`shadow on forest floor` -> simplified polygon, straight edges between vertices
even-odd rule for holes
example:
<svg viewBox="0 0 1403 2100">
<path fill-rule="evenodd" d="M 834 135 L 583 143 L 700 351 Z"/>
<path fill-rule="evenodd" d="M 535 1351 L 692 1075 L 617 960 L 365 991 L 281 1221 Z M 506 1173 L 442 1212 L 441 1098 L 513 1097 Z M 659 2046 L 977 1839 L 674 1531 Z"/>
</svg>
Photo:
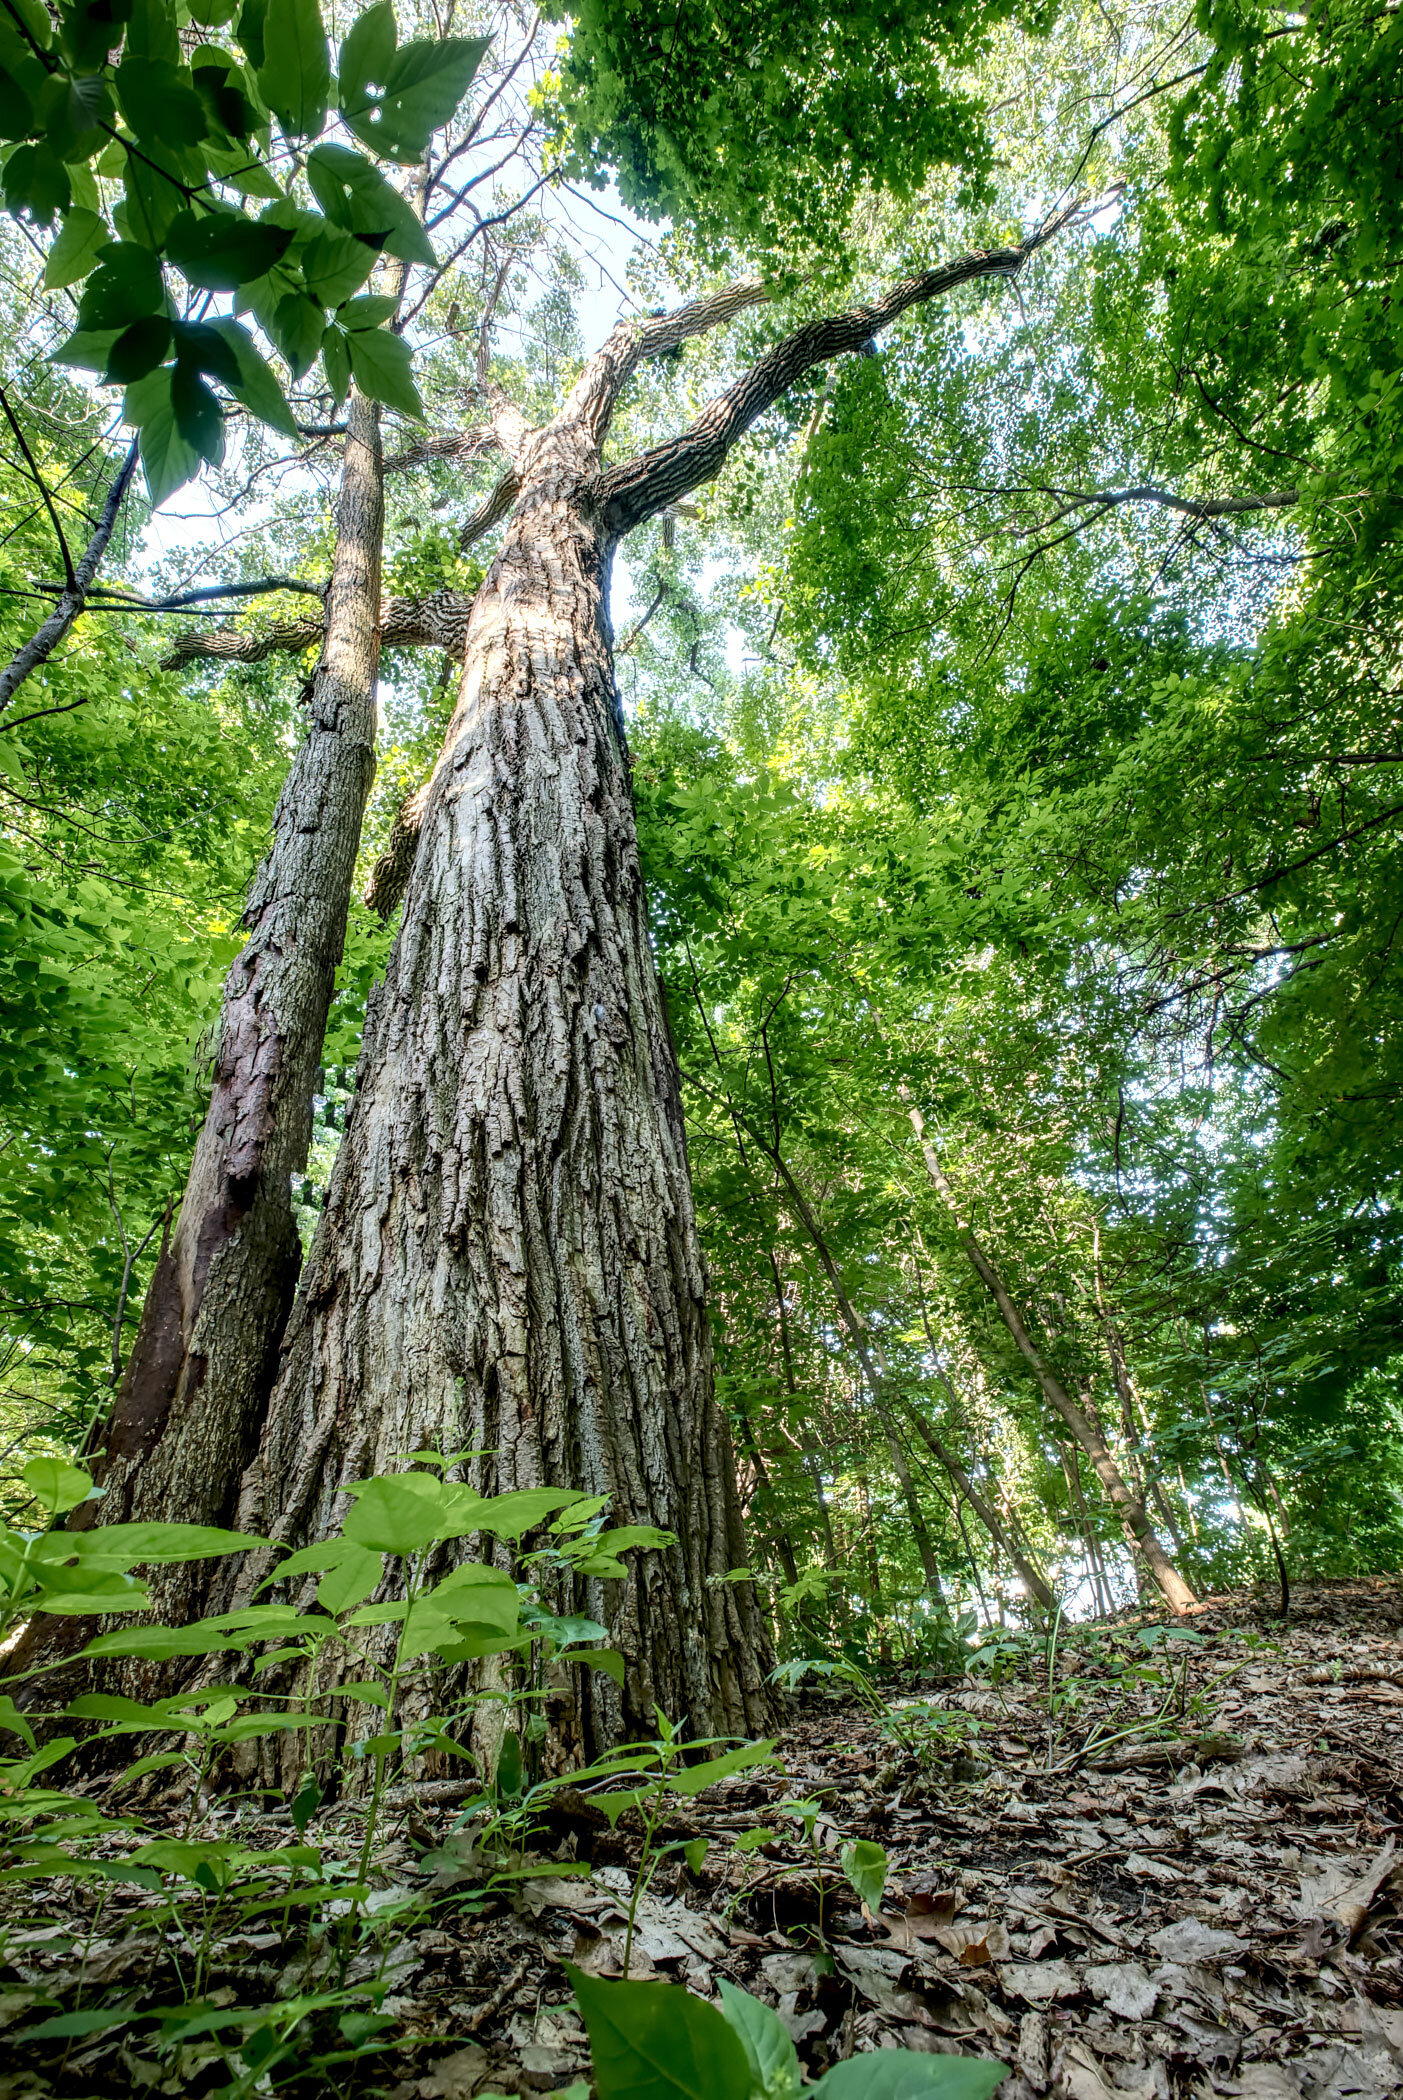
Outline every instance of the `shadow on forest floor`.
<svg viewBox="0 0 1403 2100">
<path fill-rule="evenodd" d="M 885 1718 L 834 1695 L 807 1694 L 777 1748 L 785 1769 L 742 1773 L 679 1805 L 658 1838 L 710 1842 L 668 1855 L 638 1907 L 631 1968 L 710 1992 L 722 1976 L 776 2005 L 811 2073 L 850 2053 L 889 2046 L 990 2056 L 1010 2067 L 1003 2100 L 1156 2100 L 1223 2093 L 1247 2100 L 1373 2100 L 1403 2088 L 1403 1862 L 1393 1852 L 1403 1806 L 1403 1583 L 1382 1579 L 1303 1586 L 1284 1626 L 1262 1597 L 1214 1599 L 1189 1622 L 1196 1641 L 1128 1623 L 1064 1632 L 1049 1692 L 1046 1649 L 1025 1640 L 973 1677 L 884 1686 Z M 604 1977 L 621 1974 L 627 1899 L 640 1840 L 580 1795 L 557 1796 L 535 1849 L 537 1877 L 487 1899 L 455 1806 L 469 1788 L 437 1782 L 400 1792 L 376 1865 L 382 2027 L 374 2055 L 279 2092 L 394 2095 L 394 2100 L 468 2100 L 476 2093 L 550 2092 L 587 2073 L 588 2057 L 562 1960 Z M 46 1886 L 39 1916 L 33 1885 L 4 1890 L 6 1972 L 0 1980 L 0 2048 L 51 2008 L 139 2009 L 179 1992 L 180 1939 L 154 1897 L 115 1885 Z M 230 2066 L 208 2036 L 155 2063 L 121 2024 L 62 2042 L 11 2040 L 0 2076 L 0 2097 L 223 2090 Z M 231 1930 L 211 1948 L 209 2003 L 271 2002 L 308 1984 L 274 1925 Z M 307 1832 L 325 1856 L 355 1855 L 357 1810 L 342 1803 Z M 860 1907 L 841 1858 L 857 1840 L 885 1851 L 886 1865 Z M 287 1817 L 245 1815 L 236 1826 L 244 1844 L 286 1843 Z M 808 1802 L 811 1841 L 780 1803 Z M 207 1827 L 230 1829 L 235 1812 L 214 1807 Z"/>
</svg>

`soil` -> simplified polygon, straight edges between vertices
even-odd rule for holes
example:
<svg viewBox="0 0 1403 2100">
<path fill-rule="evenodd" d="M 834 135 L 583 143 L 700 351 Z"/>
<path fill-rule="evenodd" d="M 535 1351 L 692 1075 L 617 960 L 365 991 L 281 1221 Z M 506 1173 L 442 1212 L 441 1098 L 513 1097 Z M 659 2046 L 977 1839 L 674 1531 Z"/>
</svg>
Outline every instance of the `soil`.
<svg viewBox="0 0 1403 2100">
<path fill-rule="evenodd" d="M 1133 1619 L 1064 1633 L 1049 1676 L 1045 1646 L 1021 1641 L 959 1678 L 883 1678 L 879 1714 L 845 1688 L 802 1692 L 772 1765 L 735 1776 L 684 1802 L 656 1834 L 668 1851 L 637 1907 L 630 1970 L 711 1994 L 722 1976 L 778 2007 L 811 2078 L 848 2054 L 891 2046 L 989 2057 L 1009 2067 L 999 2100 L 1170 2100 L 1227 2093 L 1248 2100 L 1376 2100 L 1403 2087 L 1403 1736 L 1403 1580 L 1392 1578 L 1303 1587 L 1285 1623 L 1266 1594 L 1210 1601 L 1180 1631 Z M 397 2100 L 472 2100 L 472 2095 L 553 2092 L 589 2073 L 564 1963 L 619 1976 L 641 1835 L 631 1811 L 614 1827 L 584 1792 L 558 1794 L 518 1881 L 487 1892 L 473 1830 L 457 1828 L 464 1786 L 398 1788 L 376 1870 L 379 1940 L 356 1960 L 388 1984 L 375 2053 L 298 2093 L 385 2093 Z M 112 1884 L 63 1882 L 0 1889 L 8 1924 L 0 1989 L 0 2097 L 213 2091 L 230 2072 L 208 2035 L 162 2057 L 145 2053 L 137 2011 L 179 1997 L 180 1939 L 160 1898 Z M 319 1979 L 290 1954 L 278 1921 L 250 1916 L 217 1936 L 206 1999 L 219 2007 L 274 2003 Z M 132 2024 L 64 2042 L 22 2039 L 37 2018 L 76 2004 L 132 2009 Z M 269 1848 L 290 1841 L 288 1820 L 213 1803 L 201 1831 Z M 343 1802 L 307 1830 L 325 1860 L 354 1859 L 360 1810 Z M 787 1802 L 810 1802 L 811 1843 Z"/>
</svg>

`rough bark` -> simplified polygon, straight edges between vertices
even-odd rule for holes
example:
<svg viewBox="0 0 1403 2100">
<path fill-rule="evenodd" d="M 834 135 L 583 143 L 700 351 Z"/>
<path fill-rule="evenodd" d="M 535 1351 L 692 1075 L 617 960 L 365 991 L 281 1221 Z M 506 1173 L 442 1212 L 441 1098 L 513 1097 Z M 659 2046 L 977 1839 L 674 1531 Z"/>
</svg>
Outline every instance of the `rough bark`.
<svg viewBox="0 0 1403 2100">
<path fill-rule="evenodd" d="M 1152 1526 L 1144 1508 L 1130 1490 L 1101 1431 L 1066 1390 L 1034 1342 L 1003 1281 L 960 1211 L 957 1196 L 925 1134 L 921 1113 L 913 1107 L 909 1118 L 921 1147 L 928 1176 L 954 1219 L 960 1244 L 977 1276 L 993 1296 L 1002 1320 L 1031 1369 L 1045 1398 L 1059 1415 L 1090 1462 L 1125 1531 L 1132 1550 L 1140 1553 L 1167 1602 L 1176 1613 L 1184 1613 L 1197 1602 L 1193 1592 L 1176 1570 Z"/>
<path fill-rule="evenodd" d="M 501 552 L 473 604 L 459 703 L 428 793 L 399 938 L 371 1006 L 348 1129 L 307 1267 L 260 1450 L 246 1480 L 239 1521 L 294 1544 L 333 1525 L 346 1481 L 402 1464 L 398 1455 L 422 1446 L 480 1451 L 469 1476 L 484 1493 L 548 1483 L 608 1496 L 614 1521 L 655 1523 L 676 1533 L 676 1545 L 637 1560 L 627 1583 L 582 1582 L 575 1603 L 605 1622 L 627 1662 L 624 1688 L 593 1672 L 555 1716 L 556 1736 L 587 1749 L 647 1727 L 658 1706 L 696 1729 L 755 1731 L 772 1716 L 765 1633 L 753 1587 L 719 1580 L 746 1559 L 730 1440 L 713 1388 L 705 1275 L 696 1232 L 674 1055 L 651 954 L 604 594 L 611 551 L 592 500 L 604 417 L 586 396 L 545 431 L 517 439 L 522 488 Z"/>
<path fill-rule="evenodd" d="M 276 653 L 300 653 L 323 640 L 328 630 L 324 619 L 277 622 L 261 630 L 245 631 L 229 625 L 183 634 L 161 662 L 161 669 L 174 670 L 193 662 L 212 660 L 233 663 L 253 663 Z M 379 613 L 380 648 L 434 645 L 460 659 L 473 600 L 461 592 L 443 591 L 415 599 L 388 599 Z"/>
<path fill-rule="evenodd" d="M 291 1175 L 306 1165 L 312 1101 L 336 966 L 341 956 L 362 818 L 374 771 L 383 499 L 378 408 L 352 396 L 323 653 L 312 683 L 308 729 L 278 801 L 271 851 L 257 872 L 244 915 L 248 939 L 226 982 L 209 1108 L 197 1143 L 175 1232 L 160 1257 L 96 1463 L 105 1486 L 102 1521 L 179 1515 L 184 1521 L 227 1522 L 259 1431 L 301 1257 L 291 1198 Z M 170 1604 L 188 1603 L 189 1569 L 167 1579 Z"/>
</svg>

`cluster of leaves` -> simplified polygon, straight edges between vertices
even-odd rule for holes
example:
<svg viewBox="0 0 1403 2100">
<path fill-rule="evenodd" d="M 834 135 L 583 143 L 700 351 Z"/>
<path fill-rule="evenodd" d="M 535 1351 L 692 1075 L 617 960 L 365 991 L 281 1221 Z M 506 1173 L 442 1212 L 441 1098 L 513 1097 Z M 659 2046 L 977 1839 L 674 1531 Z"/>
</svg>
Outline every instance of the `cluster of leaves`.
<svg viewBox="0 0 1403 2100">
<path fill-rule="evenodd" d="M 598 183 L 611 168 L 625 203 L 648 217 L 673 219 L 693 242 L 714 252 L 733 245 L 774 256 L 813 249 L 837 259 L 858 198 L 871 189 L 904 199 L 918 193 L 935 168 L 959 169 L 969 198 L 984 194 L 993 151 L 979 93 L 963 76 L 1002 19 L 1015 14 L 1034 34 L 1051 10 L 1010 0 L 981 8 L 950 0 L 915 7 L 810 5 L 778 11 L 747 0 L 697 0 L 681 7 L 651 0 L 622 9 L 591 0 L 571 13 L 572 29 L 557 85 L 559 145 L 569 172 Z"/>
<path fill-rule="evenodd" d="M 7 141 L 3 174 L 6 208 L 45 227 L 62 218 L 45 270 L 48 286 L 83 285 L 75 330 L 57 356 L 124 388 L 124 417 L 139 430 L 147 484 L 156 503 L 224 451 L 223 388 L 253 416 L 292 436 L 296 427 L 282 387 L 239 314 L 250 313 L 296 380 L 321 356 L 329 389 L 341 400 L 351 385 L 409 415 L 422 415 L 407 344 L 388 327 L 397 299 L 361 291 L 381 256 L 432 265 L 435 252 L 408 202 L 360 150 L 325 136 L 330 102 L 350 133 L 390 162 L 418 162 L 433 131 L 452 119 L 487 46 L 482 38 L 419 39 L 399 46 L 392 0 L 380 0 L 360 16 L 341 46 L 335 79 L 319 0 L 208 0 L 196 10 L 197 30 L 224 33 L 225 42 L 194 41 L 174 0 L 72 0 L 55 21 L 33 0 L 17 0 L 0 21 L 0 132 Z M 293 194 L 300 168 L 317 210 Z M 234 295 L 231 315 L 211 312 L 221 294 Z M 242 200 L 266 200 L 255 218 Z"/>
<path fill-rule="evenodd" d="M 657 1739 L 625 1746 L 581 1772 L 529 1780 L 524 1763 L 534 1736 L 531 1682 L 466 1695 L 441 1712 L 412 1697 L 413 1722 L 400 1716 L 408 1694 L 443 1666 L 507 1655 L 623 1671 L 596 1625 L 552 1618 L 536 1595 L 543 1564 L 562 1560 L 577 1572 L 623 1573 L 618 1553 L 667 1542 L 648 1526 L 601 1528 L 598 1502 L 546 1489 L 484 1499 L 446 1477 L 454 1460 L 421 1453 L 427 1469 L 358 1482 L 342 1529 L 322 1545 L 283 1557 L 263 1584 L 317 1574 L 315 1607 L 260 1603 L 187 1624 L 140 1622 L 151 1598 L 137 1572 L 267 1550 L 267 1541 L 210 1527 L 154 1523 L 65 1528 L 60 1520 L 99 1498 L 86 1471 L 60 1459 L 31 1459 L 25 1485 L 53 1528 L 0 1531 L 0 1634 L 32 1615 L 132 1619 L 90 1640 L 81 1653 L 96 1668 L 200 1656 L 216 1663 L 218 1680 L 153 1701 L 95 1689 L 46 1714 L 40 1685 L 0 1702 L 0 1727 L 25 1747 L 2 1761 L 5 1852 L 0 1885 L 40 1887 L 57 1876 L 144 1890 L 161 1901 L 141 1914 L 147 1931 L 185 1936 L 195 1953 L 180 1997 L 168 2004 L 102 2004 L 48 2014 L 19 2037 L 33 2052 L 120 2030 L 144 2068 L 224 2068 L 228 2096 L 298 2085 L 386 2048 L 397 2023 L 384 2009 L 383 1961 L 363 1957 L 432 1897 L 374 1901 L 386 1777 L 403 1762 L 436 1752 L 473 1766 L 467 1735 L 473 1716 L 492 1704 L 512 1706 L 485 1784 L 460 1814 L 467 1850 L 451 1836 L 435 1859 L 459 1902 L 481 1903 L 532 1874 L 588 1870 L 527 1854 L 553 1792 L 583 1788 L 614 1823 L 631 1810 L 640 1814 L 644 1839 L 629 1904 L 624 1982 L 611 1983 L 568 1969 L 590 2035 L 598 2100 L 795 2100 L 804 2082 L 792 2040 L 773 2010 L 723 1982 L 721 2011 L 679 1988 L 627 1981 L 635 1912 L 661 1859 L 678 1847 L 653 1841 L 663 1809 L 738 1773 L 775 1762 L 769 1741 L 717 1749 L 714 1739 L 691 1740 L 660 1715 Z M 79 1750 L 63 1723 L 78 1723 L 89 1757 L 117 1758 L 119 1791 L 155 1773 L 178 1775 L 198 1804 L 219 1764 L 262 1736 L 288 1735 L 301 1741 L 301 1773 L 286 1795 L 295 1841 L 262 1851 L 225 1832 L 198 1834 L 194 1806 L 184 1836 L 143 1836 L 140 1821 L 55 1784 L 56 1769 Z M 841 2064 L 818 2083 L 842 2100 L 983 2100 L 1004 2067 L 896 2051 Z M 220 1933 L 272 1920 L 305 1956 L 302 1986 L 265 2005 L 232 2004 L 209 1983 Z M 309 1837 L 330 1770 L 373 1762 L 363 1844 L 350 1877 Z M 519 1547 L 528 1534 L 545 1535 L 513 1577 L 500 1567 L 466 1560 L 435 1581 L 426 1576 L 430 1557 L 472 1534 Z M 879 1905 L 887 1867 L 882 1847 L 862 1842 L 845 1850 L 844 1871 L 864 1902 Z M 333 1751 L 327 1675 L 335 1675 L 337 1699 L 373 1714 L 372 1731 Z M 387 1604 L 367 1604 L 398 1566 L 405 1595 Z M 813 1836 L 818 1804 L 790 1804 Z M 276 1692 L 291 1664 L 302 1673 L 295 1690 Z M 394 1627 L 392 1650 L 376 1648 L 375 1629 Z"/>
</svg>

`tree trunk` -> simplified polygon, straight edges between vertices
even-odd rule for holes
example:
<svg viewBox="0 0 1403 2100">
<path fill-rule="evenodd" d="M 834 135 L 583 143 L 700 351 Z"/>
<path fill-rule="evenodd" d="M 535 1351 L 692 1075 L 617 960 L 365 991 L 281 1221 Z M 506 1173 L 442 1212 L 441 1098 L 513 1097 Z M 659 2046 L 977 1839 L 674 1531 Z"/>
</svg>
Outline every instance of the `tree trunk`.
<svg viewBox="0 0 1403 2100">
<path fill-rule="evenodd" d="M 348 1127 L 294 1312 L 261 1447 L 246 1479 L 239 1520 L 294 1545 L 335 1527 L 348 1480 L 399 1469 L 415 1448 L 468 1449 L 467 1476 L 485 1494 L 550 1483 L 608 1497 L 613 1522 L 651 1522 L 677 1534 L 672 1548 L 635 1556 L 626 1582 L 582 1581 L 567 1604 L 603 1620 L 627 1662 L 623 1688 L 594 1671 L 553 1717 L 559 1741 L 589 1751 L 652 1727 L 657 1707 L 695 1731 L 756 1731 L 772 1717 L 767 1638 L 754 1586 L 718 1580 L 746 1559 L 729 1432 L 717 1399 L 675 1058 L 651 953 L 606 607 L 610 545 L 591 503 L 599 428 L 571 414 L 522 441 L 523 482 L 501 552 L 478 593 L 469 624 L 460 699 L 426 802 L 400 933 L 370 1007 Z"/>
<path fill-rule="evenodd" d="M 96 1469 L 106 1487 L 101 1520 L 179 1518 L 209 1524 L 228 1520 L 237 1502 L 241 1475 L 255 1449 L 301 1257 L 290 1183 L 308 1157 L 313 1096 L 336 968 L 341 957 L 362 819 L 374 772 L 383 492 L 378 406 L 352 395 L 323 653 L 312 683 L 309 725 L 278 802 L 271 850 L 257 872 L 243 917 L 249 937 L 226 982 L 209 1108 L 198 1140 L 175 1232 L 157 1264 L 131 1355 L 108 1422 Z M 163 1574 L 166 1606 L 196 1606 L 203 1564 Z"/>
<path fill-rule="evenodd" d="M 1100 1430 L 1069 1395 L 1034 1343 L 1002 1280 L 960 1213 L 955 1193 L 926 1137 L 920 1112 L 913 1107 L 909 1118 L 921 1146 L 929 1178 L 951 1212 L 962 1247 L 974 1270 L 996 1301 L 1001 1318 L 1032 1370 L 1043 1393 L 1089 1459 L 1134 1549 L 1142 1554 L 1167 1602 L 1176 1613 L 1186 1612 L 1197 1602 L 1193 1592 L 1180 1576 L 1155 1533 L 1142 1504 L 1132 1495 Z"/>
</svg>

